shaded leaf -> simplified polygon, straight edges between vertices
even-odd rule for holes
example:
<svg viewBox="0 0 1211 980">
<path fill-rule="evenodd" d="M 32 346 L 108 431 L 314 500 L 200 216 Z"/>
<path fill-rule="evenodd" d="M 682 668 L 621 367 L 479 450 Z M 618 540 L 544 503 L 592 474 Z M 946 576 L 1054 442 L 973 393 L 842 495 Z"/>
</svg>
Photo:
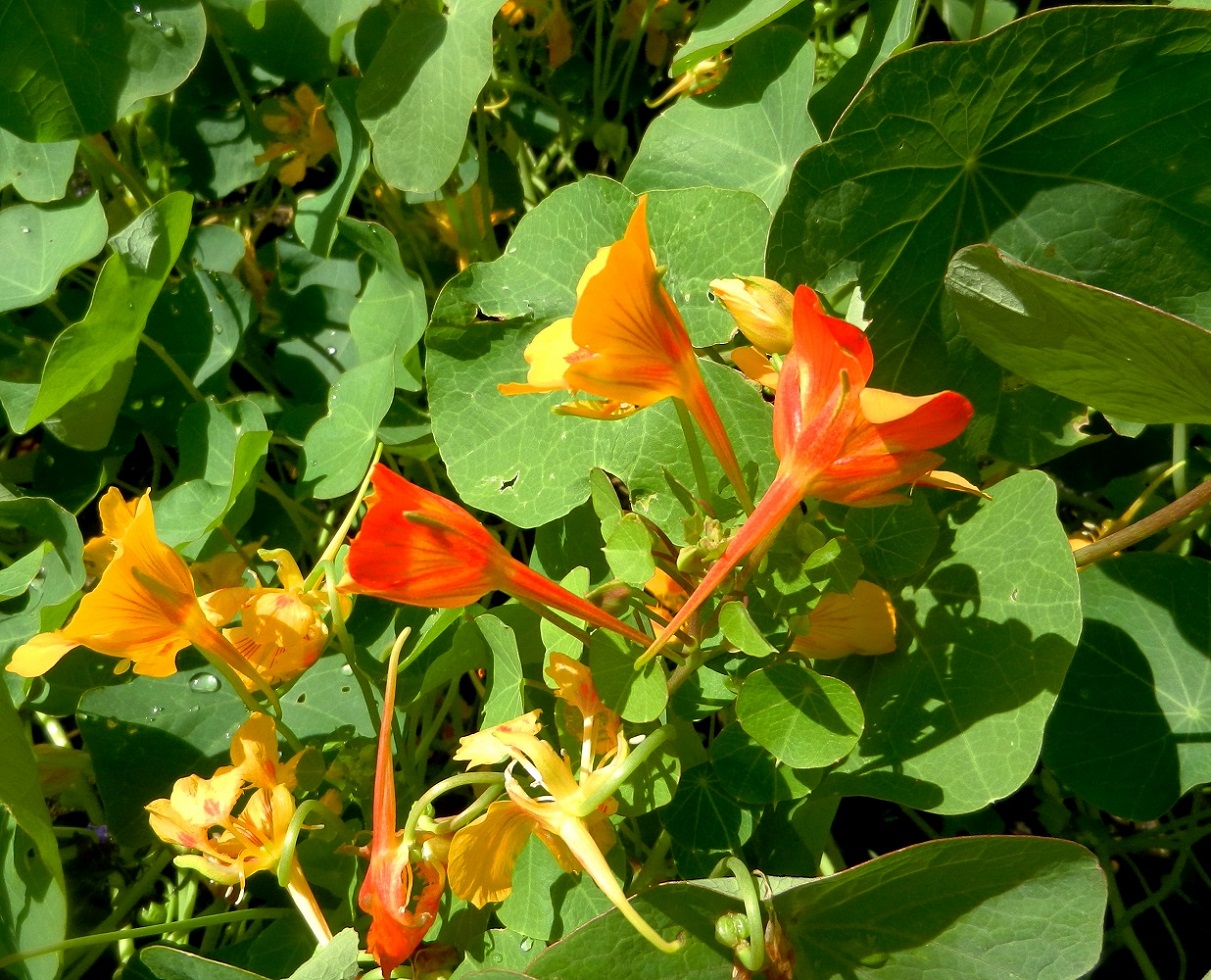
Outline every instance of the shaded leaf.
<svg viewBox="0 0 1211 980">
<path fill-rule="evenodd" d="M 183 82 L 200 59 L 206 35 L 206 22 L 201 3 L 184 0 L 157 6 L 157 14 L 144 14 L 124 0 L 42 0 L 35 4 L 10 2 L 0 8 L 0 89 L 8 93 L 0 103 L 0 126 L 29 141 L 62 141 L 104 131 L 141 99 L 170 92 Z"/>
<path fill-rule="evenodd" d="M 1048 726 L 1044 757 L 1047 764 L 1070 788 L 1097 806 L 1130 820 L 1153 820 L 1165 812 L 1190 788 L 1211 780 L 1211 616 L 1211 565 L 1202 560 L 1155 553 L 1127 554 L 1081 571 L 1081 588 L 1085 625 L 1081 641 Z"/>
<path fill-rule="evenodd" d="M 74 168 L 78 144 L 76 140 L 48 143 L 35 143 L 27 142 L 0 128 L 0 189 L 11 185 L 26 201 L 37 202 L 55 201 L 65 196 L 68 182 Z"/>
</svg>

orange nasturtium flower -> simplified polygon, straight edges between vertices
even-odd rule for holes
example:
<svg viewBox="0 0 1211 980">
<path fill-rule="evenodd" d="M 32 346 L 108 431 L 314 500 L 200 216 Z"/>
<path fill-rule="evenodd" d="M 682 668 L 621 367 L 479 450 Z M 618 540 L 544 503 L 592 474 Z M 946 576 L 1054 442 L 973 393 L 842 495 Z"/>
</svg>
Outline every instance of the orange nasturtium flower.
<svg viewBox="0 0 1211 980">
<path fill-rule="evenodd" d="M 298 676 L 318 659 L 328 641 L 328 630 L 323 618 L 328 611 L 328 599 L 325 593 L 306 591 L 303 577 L 293 557 L 283 549 L 262 550 L 258 552 L 261 558 L 276 563 L 281 588 L 236 586 L 216 590 L 203 597 L 201 603 L 211 623 L 220 626 L 240 617 L 240 624 L 221 631 L 235 649 L 269 685 L 275 685 Z"/>
<path fill-rule="evenodd" d="M 595 418 L 618 419 L 669 397 L 680 398 L 698 424 L 746 509 L 751 505 L 732 445 L 702 378 L 695 352 L 677 309 L 663 285 L 649 244 L 645 196 L 641 196 L 622 239 L 602 250 L 586 269 L 577 288 L 578 299 L 572 317 L 557 320 L 539 332 L 523 354 L 530 367 L 526 383 L 499 384 L 499 391 L 508 395 L 566 390 L 596 396 L 564 404 L 558 411 Z"/>
<path fill-rule="evenodd" d="M 176 673 L 175 654 L 191 644 L 238 671 L 249 674 L 251 668 L 213 624 L 209 622 L 194 592 L 194 584 L 184 559 L 157 538 L 149 492 L 139 498 L 128 521 L 125 509 L 116 506 L 111 491 L 101 502 L 106 535 L 112 538 L 114 553 L 94 590 L 83 597 L 71 621 L 60 630 L 38 635 L 17 649 L 6 669 L 26 677 L 40 676 L 78 645 L 121 660 L 120 670 L 129 663 L 137 674 L 160 677 Z"/>
<path fill-rule="evenodd" d="M 278 180 L 283 184 L 292 186 L 302 180 L 308 168 L 337 148 L 335 136 L 324 113 L 324 107 L 308 85 L 302 84 L 295 91 L 293 100 L 283 98 L 276 100 L 277 111 L 266 111 L 261 118 L 265 128 L 281 138 L 267 147 L 265 152 L 253 158 L 258 165 L 288 154 L 295 154 L 278 172 Z"/>
<path fill-rule="evenodd" d="M 974 412 L 968 399 L 950 390 L 918 398 L 865 387 L 873 367 L 873 353 L 864 333 L 848 322 L 826 315 L 813 290 L 800 286 L 794 297 L 794 343 L 783 365 L 774 404 L 773 442 L 780 468 L 762 499 L 682 608 L 640 658 L 640 664 L 654 656 L 738 564 L 753 551 L 759 558 L 772 542 L 784 521 L 805 496 L 851 505 L 879 505 L 903 499 L 892 491 L 903 484 L 933 483 L 977 493 L 978 489 L 953 474 L 932 474 L 943 458 L 928 450 L 951 441 L 961 433 Z"/>
<path fill-rule="evenodd" d="M 238 885 L 242 894 L 249 875 L 264 870 L 276 870 L 281 860 L 287 832 L 296 810 L 293 794 L 298 756 L 281 764 L 273 719 L 257 712 L 234 735 L 231 748 L 232 765 L 221 767 L 209 779 L 193 775 L 176 780 L 170 798 L 156 800 L 146 806 L 153 831 L 164 841 L 198 853 L 177 856 L 173 861 L 227 887 Z M 299 864 L 293 857 L 287 889 L 319 941 L 325 942 L 333 938 Z M 235 809 L 248 791 L 252 790 L 237 815 Z"/>
<path fill-rule="evenodd" d="M 826 593 L 808 614 L 791 621 L 792 632 L 797 633 L 790 646 L 792 652 L 814 659 L 835 659 L 852 654 L 875 655 L 894 652 L 896 645 L 895 632 L 896 626 L 895 611 L 887 592 L 871 582 L 859 580 L 850 594 Z"/>
<path fill-rule="evenodd" d="M 378 463 L 372 477 L 374 490 L 359 532 L 351 543 L 346 562 L 346 576 L 339 586 L 343 592 L 368 594 L 405 604 L 425 607 L 456 608 L 472 604 L 489 592 L 499 590 L 520 599 L 561 610 L 569 615 L 613 631 L 644 646 L 649 637 L 519 562 L 475 519 L 455 503 L 419 487 Z"/>
<path fill-rule="evenodd" d="M 412 854 L 396 824 L 396 797 L 391 742 L 399 648 L 397 644 L 392 650 L 388 666 L 377 752 L 369 865 L 358 898 L 360 908 L 372 917 L 367 937 L 367 949 L 380 967 L 384 979 L 413 954 L 434 921 L 445 886 L 445 870 L 442 860 L 429 853 Z M 412 896 L 417 873 L 425 881 L 419 895 Z"/>
<path fill-rule="evenodd" d="M 587 669 L 557 654 L 552 656 L 552 671 L 561 698 L 581 712 L 584 720 L 580 766 L 574 775 L 570 761 L 537 736 L 539 710 L 463 738 L 455 759 L 473 765 L 494 765 L 509 759 L 505 774 L 506 799 L 492 803 L 482 817 L 456 832 L 450 846 L 448 871 L 452 892 L 478 907 L 505 899 L 511 891 L 514 865 L 531 834 L 537 835 L 566 872 L 587 871 L 599 888 L 640 934 L 662 951 L 674 952 L 681 944 L 664 940 L 632 907 L 604 857 L 616 840 L 608 818 L 616 808 L 611 792 L 624 777 L 628 746 L 616 714 L 600 704 Z M 600 733 L 613 730 L 614 742 L 604 754 L 596 751 Z M 542 794 L 532 797 L 514 773 L 519 766 L 528 775 L 530 784 Z"/>
<path fill-rule="evenodd" d="M 549 63 L 553 70 L 571 59 L 573 44 L 573 25 L 559 0 L 506 0 L 500 10 L 501 16 L 512 26 L 520 29 L 525 36 L 546 35 Z M 521 28 L 528 17 L 533 19 L 533 27 Z"/>
</svg>

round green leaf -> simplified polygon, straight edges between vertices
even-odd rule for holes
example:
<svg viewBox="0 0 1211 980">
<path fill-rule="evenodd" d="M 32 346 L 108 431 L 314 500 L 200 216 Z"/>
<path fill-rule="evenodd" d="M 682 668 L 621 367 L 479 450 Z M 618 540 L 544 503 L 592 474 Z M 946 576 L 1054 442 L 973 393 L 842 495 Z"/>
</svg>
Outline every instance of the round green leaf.
<svg viewBox="0 0 1211 980">
<path fill-rule="evenodd" d="M 0 188 L 12 185 L 25 200 L 33 202 L 47 202 L 60 199 L 65 195 L 67 183 L 74 168 L 78 143 L 74 140 L 52 143 L 33 143 L 27 142 L 0 128 Z"/>
<path fill-rule="evenodd" d="M 995 485 L 992 500 L 968 506 L 944 528 L 950 552 L 921 586 L 907 590 L 898 604 L 900 650 L 885 656 L 844 658 L 833 670 L 857 692 L 867 718 L 866 732 L 853 753 L 823 781 L 821 791 L 874 796 L 944 813 L 968 813 L 1014 792 L 1033 772 L 1041 746 L 1043 729 L 1070 662 L 1081 627 L 1078 583 L 1070 546 L 1056 516 L 1056 491 L 1050 479 L 1041 472 L 1023 472 Z"/>
<path fill-rule="evenodd" d="M 846 976 L 861 980 L 905 976 L 927 976 L 934 980 L 1002 980 L 1010 976 L 1041 980 L 1075 980 L 1094 968 L 1100 956 L 1106 893 L 1105 876 L 1091 852 L 1073 842 L 1027 837 L 980 837 L 932 841 L 879 857 L 851 869 L 790 888 L 773 898 L 777 917 L 796 948 L 796 966 L 809 976 Z"/>
<path fill-rule="evenodd" d="M 803 93 L 811 88 L 815 65 L 815 47 L 801 31 L 779 26 L 760 33 L 737 47 L 721 85 L 701 97 L 677 101 L 651 123 L 626 174 L 625 183 L 634 191 L 702 186 L 726 187 L 758 194 L 769 208 L 776 208 L 785 193 L 794 164 L 803 151 L 820 140 L 803 108 Z"/>
<path fill-rule="evenodd" d="M 652 721 L 659 717 L 666 705 L 668 694 L 662 658 L 655 658 L 637 671 L 634 665 L 639 651 L 620 638 L 604 630 L 598 630 L 593 635 L 589 651 L 590 661 L 595 685 L 603 702 L 618 713 L 625 720 L 640 723 Z"/>
<path fill-rule="evenodd" d="M 752 812 L 736 801 L 709 762 L 684 771 L 675 794 L 667 806 L 659 811 L 662 823 L 672 838 L 686 847 L 698 850 L 721 850 L 737 848 L 751 837 L 755 824 Z"/>
<path fill-rule="evenodd" d="M 857 742 L 863 731 L 863 712 L 854 693 L 843 681 L 820 675 L 798 663 L 782 663 L 754 672 L 745 679 L 736 703 L 738 719 L 746 732 L 777 759 L 795 768 L 821 768 L 843 758 Z"/>
<path fill-rule="evenodd" d="M 846 536 L 857 549 L 866 567 L 887 581 L 907 577 L 920 571 L 932 553 L 939 536 L 938 525 L 924 494 L 915 494 L 908 505 L 850 509 L 846 515 L 844 527 Z"/>
<path fill-rule="evenodd" d="M 537 526 L 566 514 L 590 496 L 590 471 L 597 466 L 625 480 L 636 510 L 653 519 L 675 539 L 681 539 L 684 513 L 665 476 L 665 469 L 686 487 L 695 484 L 681 428 L 668 400 L 616 422 L 553 415 L 548 409 L 567 399 L 559 394 L 503 397 L 495 385 L 525 379 L 524 347 L 549 320 L 572 313 L 577 280 L 598 249 L 619 239 L 635 206 L 635 196 L 615 182 L 593 177 L 555 192 L 522 220 L 504 256 L 490 264 L 474 265 L 449 283 L 439 298 L 428 333 L 426 373 L 434 436 L 458 494 L 468 505 L 493 512 L 520 526 Z M 664 282 L 680 307 L 696 344 L 716 343 L 730 336 L 734 327 L 727 314 L 709 301 L 707 283 L 723 271 L 757 270 L 767 211 L 757 198 L 740 192 L 698 188 L 651 193 L 649 208 L 651 239 L 659 262 L 669 268 Z M 743 470 L 763 486 L 774 471 L 769 405 L 734 369 L 702 360 L 703 373 Z M 713 487 L 720 486 L 722 472 L 709 452 L 705 463 Z M 513 320 L 485 323 L 479 313 Z"/>
<path fill-rule="evenodd" d="M 1211 647 L 1211 564 L 1203 560 L 1152 553 L 1127 554 L 1081 572 L 1082 601 L 1086 627 L 1047 728 L 1044 761 L 1072 789 L 1102 809 L 1132 820 L 1153 820 L 1165 812 L 1191 787 L 1211 780 L 1211 665 L 1206 654 Z"/>
<path fill-rule="evenodd" d="M 1206 44 L 1208 15 L 1201 11 L 1153 8 L 1068 7 L 1029 16 L 970 44 L 925 45 L 890 58 L 871 76 L 825 142 L 803 154 L 771 230 L 768 253 L 769 274 L 789 285 L 802 282 L 829 290 L 859 282 L 876 352 L 876 383 L 900 390 L 933 391 L 966 368 L 947 347 L 941 315 L 942 279 L 951 256 L 961 246 L 992 241 L 1041 266 L 1024 246 L 1081 270 L 1081 280 L 1153 303 L 1170 291 L 1184 300 L 1170 311 L 1196 319 L 1194 309 L 1211 312 L 1205 271 L 1211 263 L 1211 201 L 1194 190 L 1211 182 L 1211 160 L 1200 123 L 1211 78 L 1211 52 Z M 1164 143 L 1165 167 L 1156 167 L 1158 144 Z M 1182 255 L 1181 270 L 1173 270 L 1172 255 Z"/>
</svg>

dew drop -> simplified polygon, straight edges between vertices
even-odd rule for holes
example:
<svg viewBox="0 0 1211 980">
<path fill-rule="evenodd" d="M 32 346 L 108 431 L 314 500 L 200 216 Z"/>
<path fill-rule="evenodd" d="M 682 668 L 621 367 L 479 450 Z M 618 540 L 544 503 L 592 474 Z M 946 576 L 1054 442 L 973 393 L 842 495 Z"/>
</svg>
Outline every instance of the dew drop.
<svg viewBox="0 0 1211 980">
<path fill-rule="evenodd" d="M 339 672 L 340 673 L 346 676 L 351 676 L 353 672 L 351 665 L 345 664 L 340 667 Z"/>
<path fill-rule="evenodd" d="M 211 673 L 206 671 L 202 671 L 192 676 L 189 681 L 189 689 L 198 693 L 214 693 L 220 688 L 220 682 L 218 677 Z"/>
<path fill-rule="evenodd" d="M 163 711 L 163 708 L 159 706 L 152 706 L 150 709 L 150 714 L 154 716 L 157 715 Z"/>
<path fill-rule="evenodd" d="M 325 348 L 328 355 L 333 356 L 336 354 L 336 348 L 330 346 Z"/>
<path fill-rule="evenodd" d="M 26 227 L 22 227 L 21 229 L 21 233 L 24 234 L 29 234 L 31 230 L 30 228 Z"/>
</svg>

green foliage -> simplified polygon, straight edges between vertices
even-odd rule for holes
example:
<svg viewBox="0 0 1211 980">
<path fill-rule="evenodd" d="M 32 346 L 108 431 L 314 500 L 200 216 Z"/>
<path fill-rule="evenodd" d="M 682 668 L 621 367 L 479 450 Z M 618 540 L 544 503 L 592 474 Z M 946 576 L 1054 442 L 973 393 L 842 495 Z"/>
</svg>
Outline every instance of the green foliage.
<svg viewBox="0 0 1211 980">
<path fill-rule="evenodd" d="M 1023 16 L 1005 0 L 480 2 L 0 0 L 0 503 L 0 666 L 71 650 L 38 678 L 5 671 L 0 712 L 0 973 L 30 980 L 129 978 L 348 980 L 369 968 L 370 897 L 405 910 L 428 941 L 399 955 L 417 973 L 459 977 L 1032 977 L 1201 976 L 1211 965 L 1192 912 L 1211 902 L 1205 866 L 1211 461 L 1208 106 L 1211 16 L 1202 4 L 1061 7 Z M 709 283 L 736 276 L 810 286 L 870 342 L 873 391 L 845 361 L 866 358 L 865 341 L 803 306 L 762 308 L 775 352 L 766 369 Z M 611 290 L 583 291 L 643 198 L 656 279 L 640 278 L 636 249 L 611 250 Z M 742 489 L 713 452 L 722 441 L 690 380 L 700 374 L 736 457 Z M 561 412 L 582 397 L 607 400 L 611 420 Z M 390 650 L 399 658 L 394 713 L 381 718 Z M 766 496 L 776 473 L 807 488 L 804 501 Z M 372 459 L 420 490 L 397 490 L 381 468 L 360 497 Z M 812 438 L 786 438 L 796 397 Z M 526 381 L 547 392 L 504 396 L 498 386 Z M 677 617 L 657 656 L 642 649 Z M 375 894 L 388 877 L 410 894 Z"/>
</svg>

